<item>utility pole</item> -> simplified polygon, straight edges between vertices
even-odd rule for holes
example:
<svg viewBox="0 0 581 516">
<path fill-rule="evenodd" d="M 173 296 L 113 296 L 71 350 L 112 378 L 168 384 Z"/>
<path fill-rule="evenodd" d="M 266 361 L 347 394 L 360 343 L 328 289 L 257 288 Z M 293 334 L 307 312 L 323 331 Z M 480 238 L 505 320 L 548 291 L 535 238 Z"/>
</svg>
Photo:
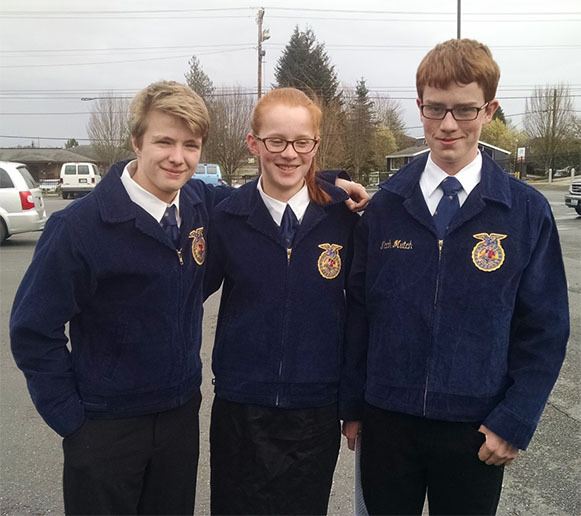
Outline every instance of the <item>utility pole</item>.
<svg viewBox="0 0 581 516">
<path fill-rule="evenodd" d="M 461 39 L 461 0 L 457 0 L 457 39 Z"/>
<path fill-rule="evenodd" d="M 258 55 L 258 63 L 257 86 L 257 94 L 259 100 L 262 93 L 262 60 L 265 52 L 262 48 L 262 44 L 265 39 L 269 39 L 264 37 L 265 35 L 263 31 L 264 8 L 260 8 L 257 14 L 257 18 L 256 19 L 258 27 L 258 43 L 257 47 Z"/>
</svg>

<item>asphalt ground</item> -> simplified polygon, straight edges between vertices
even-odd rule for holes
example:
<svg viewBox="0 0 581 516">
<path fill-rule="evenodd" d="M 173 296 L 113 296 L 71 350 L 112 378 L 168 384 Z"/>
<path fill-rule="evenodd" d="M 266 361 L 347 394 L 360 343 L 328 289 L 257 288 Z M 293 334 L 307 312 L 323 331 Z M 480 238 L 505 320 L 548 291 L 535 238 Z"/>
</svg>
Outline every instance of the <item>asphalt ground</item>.
<svg viewBox="0 0 581 516">
<path fill-rule="evenodd" d="M 581 218 L 563 204 L 566 182 L 536 185 L 549 199 L 558 225 L 568 277 L 572 324 L 568 353 L 560 376 L 530 447 L 507 470 L 498 515 L 581 515 L 581 384 L 580 380 L 581 354 Z M 23 376 L 14 364 L 9 348 L 8 319 L 12 300 L 21 278 L 30 261 L 38 233 L 13 236 L 0 251 L 0 515 L 30 514 L 63 514 L 61 490 L 62 462 L 61 439 L 43 423 L 30 401 Z M 219 301 L 219 294 L 211 297 L 205 304 L 204 337 L 202 355 L 205 371 L 202 389 L 204 399 L 201 409 L 201 445 L 196 514 L 209 514 L 209 479 L 208 428 L 212 394 L 210 368 L 211 349 Z M 354 477 L 354 456 L 344 445 L 337 465 L 328 514 L 353 515 L 352 498 Z M 51 213 L 70 202 L 48 196 L 47 207 Z"/>
</svg>

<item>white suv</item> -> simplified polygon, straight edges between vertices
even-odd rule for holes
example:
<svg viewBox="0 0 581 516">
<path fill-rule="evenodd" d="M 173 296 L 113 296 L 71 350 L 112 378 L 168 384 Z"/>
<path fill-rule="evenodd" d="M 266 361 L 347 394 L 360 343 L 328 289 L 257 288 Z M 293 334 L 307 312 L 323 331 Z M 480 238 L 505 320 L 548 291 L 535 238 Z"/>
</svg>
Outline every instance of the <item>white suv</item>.
<svg viewBox="0 0 581 516">
<path fill-rule="evenodd" d="M 0 161 L 0 244 L 13 234 L 43 230 L 47 218 L 41 189 L 24 164 L 11 162 Z"/>
</svg>

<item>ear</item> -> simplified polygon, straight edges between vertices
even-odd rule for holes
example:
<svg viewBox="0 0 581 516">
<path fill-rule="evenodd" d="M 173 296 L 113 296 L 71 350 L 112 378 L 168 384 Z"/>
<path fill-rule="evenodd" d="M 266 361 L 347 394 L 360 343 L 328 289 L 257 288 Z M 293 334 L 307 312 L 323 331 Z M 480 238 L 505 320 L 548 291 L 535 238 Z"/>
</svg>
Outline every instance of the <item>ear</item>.
<svg viewBox="0 0 581 516">
<path fill-rule="evenodd" d="M 136 156 L 140 156 L 141 152 L 140 147 L 137 142 L 136 138 L 133 136 L 131 136 L 131 143 L 133 150 L 136 155 Z"/>
<path fill-rule="evenodd" d="M 249 150 L 253 155 L 258 156 L 259 156 L 259 143 L 251 132 L 246 135 L 246 143 Z"/>
<path fill-rule="evenodd" d="M 496 99 L 492 99 L 494 100 L 490 101 L 486 109 L 485 114 L 485 122 L 488 123 L 491 121 L 494 114 L 496 112 L 500 105 L 498 100 Z"/>
</svg>

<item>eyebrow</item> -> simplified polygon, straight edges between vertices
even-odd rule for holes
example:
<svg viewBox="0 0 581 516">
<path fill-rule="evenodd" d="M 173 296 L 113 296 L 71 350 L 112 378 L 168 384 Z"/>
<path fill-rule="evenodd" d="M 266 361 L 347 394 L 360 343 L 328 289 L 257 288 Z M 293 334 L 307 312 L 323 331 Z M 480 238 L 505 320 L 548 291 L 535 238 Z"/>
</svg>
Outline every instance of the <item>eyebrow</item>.
<svg viewBox="0 0 581 516">
<path fill-rule="evenodd" d="M 476 101 L 472 101 L 470 102 L 466 102 L 455 104 L 454 103 L 453 108 L 464 107 L 480 107 L 479 103 Z M 428 105 L 440 107 L 444 107 L 448 106 L 444 103 L 440 102 L 433 102 L 427 101 L 422 104 L 427 105 Z"/>
</svg>

